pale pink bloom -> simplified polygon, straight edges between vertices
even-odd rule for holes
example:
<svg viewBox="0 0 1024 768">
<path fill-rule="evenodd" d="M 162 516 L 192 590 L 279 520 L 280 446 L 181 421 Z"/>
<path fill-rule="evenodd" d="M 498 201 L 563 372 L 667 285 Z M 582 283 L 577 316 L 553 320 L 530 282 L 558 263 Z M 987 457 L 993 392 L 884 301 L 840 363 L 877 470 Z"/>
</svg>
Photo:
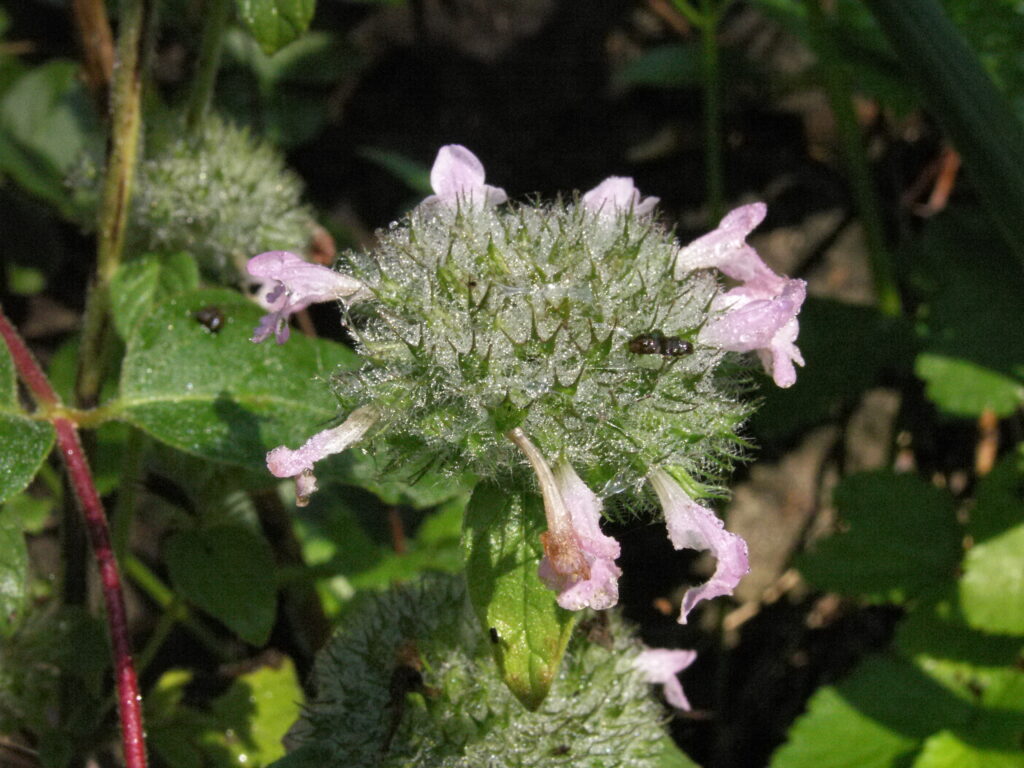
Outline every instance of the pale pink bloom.
<svg viewBox="0 0 1024 768">
<path fill-rule="evenodd" d="M 435 194 L 426 198 L 420 205 L 428 207 L 439 206 L 455 208 L 460 204 L 472 206 L 478 205 L 493 206 L 506 202 L 508 198 L 505 190 L 485 184 L 485 170 L 479 159 L 468 149 L 460 145 L 452 144 L 441 147 L 433 164 L 430 175 L 431 186 Z"/>
<path fill-rule="evenodd" d="M 765 219 L 766 207 L 763 203 L 753 203 L 733 210 L 724 217 L 717 228 L 681 249 L 676 258 L 675 277 L 681 281 L 692 270 L 714 268 L 741 284 L 716 298 L 710 309 L 716 313 L 700 332 L 699 341 L 728 351 L 743 352 L 756 351 L 766 370 L 780 387 L 789 387 L 797 381 L 794 363 L 804 365 L 803 358 L 795 343 L 800 328 L 796 318 L 806 296 L 806 282 L 776 275 L 746 242 L 747 236 Z"/>
<path fill-rule="evenodd" d="M 275 476 L 281 478 L 293 477 L 296 481 L 296 506 L 306 506 L 310 495 L 317 490 L 316 481 L 313 471 L 314 464 L 325 457 L 342 452 L 360 440 L 379 418 L 379 413 L 371 406 L 364 406 L 353 411 L 341 425 L 322 431 L 309 438 L 300 448 L 293 450 L 282 445 L 268 452 L 266 459 L 269 471 Z"/>
<path fill-rule="evenodd" d="M 368 298 L 371 294 L 359 280 L 329 268 L 308 262 L 296 254 L 285 251 L 271 251 L 255 256 L 248 260 L 247 271 L 263 285 L 256 298 L 269 312 L 260 321 L 252 337 L 253 342 L 261 342 L 273 334 L 278 344 L 283 344 L 289 337 L 288 317 L 314 303 L 337 300 L 343 300 L 350 303 Z"/>
<path fill-rule="evenodd" d="M 753 203 L 733 210 L 723 218 L 716 229 L 702 236 L 680 250 L 676 258 L 675 279 L 683 279 L 688 272 L 698 269 L 714 268 L 742 283 L 755 282 L 771 290 L 772 284 L 783 279 L 766 266 L 754 249 L 747 245 L 746 238 L 765 218 L 767 209 L 765 203 Z"/>
<path fill-rule="evenodd" d="M 691 708 L 677 675 L 691 665 L 697 659 L 697 652 L 692 650 L 684 650 L 653 648 L 643 650 L 634 660 L 633 664 L 644 676 L 648 683 L 664 685 L 663 691 L 666 699 L 672 706 L 688 712 Z"/>
<path fill-rule="evenodd" d="M 542 492 L 548 527 L 542 538 L 545 553 L 539 568 L 540 578 L 552 589 L 558 592 L 557 603 L 566 610 L 580 610 L 586 607 L 598 610 L 614 607 L 618 599 L 617 581 L 622 572 L 614 562 L 621 552 L 617 540 L 603 534 L 599 526 L 601 505 L 600 500 L 582 481 L 566 461 L 560 459 L 553 473 L 540 452 L 520 428 L 508 432 L 508 437 L 521 449 L 533 468 Z"/>
<path fill-rule="evenodd" d="M 803 280 L 782 278 L 783 287 L 780 293 L 773 296 L 759 286 L 739 286 L 716 298 L 711 307 L 714 314 L 700 332 L 698 340 L 702 343 L 737 352 L 757 351 L 764 367 L 778 386 L 785 388 L 793 385 L 797 379 L 794 364 L 804 365 L 802 354 L 795 344 L 799 331 L 797 316 L 806 297 L 806 284 Z"/>
<path fill-rule="evenodd" d="M 620 211 L 625 212 L 632 212 L 638 216 L 648 215 L 652 212 L 659 201 L 658 197 L 650 197 L 642 198 L 631 177 L 620 177 L 612 176 L 601 182 L 598 186 L 584 194 L 581 199 L 583 206 L 594 212 L 616 213 Z"/>
<path fill-rule="evenodd" d="M 659 468 L 649 473 L 648 478 L 663 507 L 669 539 L 675 549 L 691 549 L 711 552 L 717 560 L 715 572 L 705 583 L 688 590 L 683 597 L 679 623 L 685 624 L 689 613 L 699 601 L 732 594 L 739 581 L 749 570 L 747 544 L 741 537 L 726 530 L 723 523 L 712 511 L 693 500 L 670 474 Z"/>
</svg>

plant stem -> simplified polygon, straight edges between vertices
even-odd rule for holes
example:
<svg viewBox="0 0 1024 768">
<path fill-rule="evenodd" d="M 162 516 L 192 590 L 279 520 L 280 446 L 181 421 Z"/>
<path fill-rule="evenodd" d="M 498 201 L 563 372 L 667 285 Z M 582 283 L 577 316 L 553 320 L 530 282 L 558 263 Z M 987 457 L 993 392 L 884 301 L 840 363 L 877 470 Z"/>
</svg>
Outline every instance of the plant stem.
<svg viewBox="0 0 1024 768">
<path fill-rule="evenodd" d="M 136 557 L 128 554 L 124 563 L 126 574 L 137 586 L 165 612 L 177 601 L 173 591 L 152 571 Z M 182 605 L 177 610 L 177 618 L 190 633 L 215 656 L 222 661 L 232 661 L 232 656 L 222 646 L 214 634 L 193 616 L 186 605 Z"/>
<path fill-rule="evenodd" d="M 230 15 L 230 0 L 205 0 L 205 21 L 197 65 L 189 97 L 186 116 L 186 124 L 189 131 L 195 131 L 209 107 L 214 89 L 222 51 L 224 35 Z"/>
<path fill-rule="evenodd" d="M 807 3 L 809 27 L 815 51 L 818 56 L 825 88 L 836 121 L 844 159 L 854 200 L 864 231 L 874 285 L 880 310 L 886 315 L 897 316 L 901 313 L 901 301 L 893 263 L 885 239 L 885 234 L 870 167 L 851 97 L 852 88 L 846 71 L 836 55 L 834 42 L 831 38 L 820 0 L 813 0 Z"/>
<path fill-rule="evenodd" d="M 724 214 L 724 184 L 722 151 L 722 114 L 720 92 L 720 51 L 717 33 L 724 5 L 718 5 L 716 0 L 702 0 L 703 22 L 701 26 L 704 99 L 704 134 L 705 168 L 708 202 L 712 223 L 719 221 Z"/>
<path fill-rule="evenodd" d="M 76 393 L 80 404 L 88 406 L 96 403 L 109 350 L 111 328 L 109 318 L 109 283 L 122 258 L 138 153 L 141 119 L 141 95 L 145 57 L 143 51 L 152 14 L 148 0 L 121 0 L 116 58 L 111 94 L 111 139 L 101 203 L 99 208 L 97 269 L 95 279 L 90 289 L 84 321 Z"/>
<path fill-rule="evenodd" d="M 103 0 L 73 0 L 71 4 L 74 22 L 82 45 L 86 83 L 98 105 L 102 107 L 106 104 L 107 90 L 113 74 L 113 64 L 114 60 L 113 39 Z"/>
<path fill-rule="evenodd" d="M 99 570 L 104 598 L 113 659 L 125 766 L 129 768 L 145 768 L 147 763 L 139 686 L 131 655 L 123 591 L 117 563 L 112 550 L 109 529 L 101 500 L 97 492 L 75 424 L 66 418 L 55 417 L 52 422 L 56 431 L 58 448 L 66 466 L 69 481 L 79 502 Z M 22 380 L 40 404 L 46 406 L 59 405 L 59 398 L 23 341 L 0 308 L 0 331 Z"/>
</svg>

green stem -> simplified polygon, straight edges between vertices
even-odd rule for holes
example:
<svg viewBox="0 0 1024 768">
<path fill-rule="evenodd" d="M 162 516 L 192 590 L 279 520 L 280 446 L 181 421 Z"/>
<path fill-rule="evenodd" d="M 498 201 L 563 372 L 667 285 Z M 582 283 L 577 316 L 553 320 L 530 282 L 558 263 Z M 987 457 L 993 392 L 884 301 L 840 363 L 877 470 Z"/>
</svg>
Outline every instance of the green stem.
<svg viewBox="0 0 1024 768">
<path fill-rule="evenodd" d="M 115 504 L 112 525 L 112 539 L 115 556 L 119 562 L 124 562 L 128 547 L 144 452 L 145 437 L 141 431 L 133 427 L 129 427 L 128 434 L 124 448 L 121 477 Z"/>
<path fill-rule="evenodd" d="M 819 60 L 825 87 L 831 108 L 835 116 L 845 164 L 851 187 L 851 192 L 863 226 L 880 311 L 890 316 L 898 316 L 901 312 L 901 302 L 894 266 L 886 242 L 883 225 L 870 167 L 851 97 L 852 88 L 847 72 L 838 58 L 820 0 L 813 0 L 807 3 L 809 26 L 814 47 Z"/>
<path fill-rule="evenodd" d="M 724 182 L 722 152 L 722 116 L 720 78 L 720 51 L 717 33 L 724 5 L 718 6 L 715 0 L 702 0 L 704 23 L 702 27 L 702 48 L 704 100 L 705 168 L 708 202 L 712 222 L 718 222 L 724 214 Z"/>
<path fill-rule="evenodd" d="M 171 631 L 174 627 L 186 614 L 186 609 L 183 601 L 179 598 L 175 597 L 163 611 L 145 646 L 137 656 L 136 664 L 139 675 L 143 675 Z"/>
<path fill-rule="evenodd" d="M 169 611 L 177 599 L 171 589 L 152 571 L 136 557 L 129 555 L 124 562 L 124 569 L 127 576 L 165 612 Z M 232 661 L 232 655 L 223 648 L 217 637 L 190 612 L 183 604 L 178 610 L 177 618 L 190 633 L 215 656 L 222 661 Z"/>
<path fill-rule="evenodd" d="M 205 22 L 196 70 L 189 97 L 186 120 L 188 131 L 195 131 L 205 114 L 211 102 L 222 52 L 224 35 L 230 16 L 231 0 L 206 0 L 205 9 Z"/>
<path fill-rule="evenodd" d="M 109 282 L 121 261 L 134 183 L 141 125 L 141 94 L 145 61 L 144 51 L 153 14 L 146 0 L 121 0 L 116 57 L 111 93 L 111 137 L 98 220 L 98 247 L 96 276 L 90 289 L 84 321 L 76 395 L 80 404 L 89 405 L 96 402 L 112 344 L 109 314 Z"/>
</svg>

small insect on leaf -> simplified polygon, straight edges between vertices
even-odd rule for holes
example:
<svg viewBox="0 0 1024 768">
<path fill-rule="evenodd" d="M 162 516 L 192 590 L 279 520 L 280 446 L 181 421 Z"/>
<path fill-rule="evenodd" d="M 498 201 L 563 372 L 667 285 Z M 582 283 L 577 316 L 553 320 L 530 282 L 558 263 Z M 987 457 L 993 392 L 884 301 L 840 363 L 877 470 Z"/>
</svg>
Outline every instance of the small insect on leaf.
<svg viewBox="0 0 1024 768">
<path fill-rule="evenodd" d="M 194 319 L 211 333 L 216 334 L 223 328 L 225 321 L 225 317 L 223 311 L 215 305 L 207 305 L 197 310 L 193 315 Z"/>
</svg>

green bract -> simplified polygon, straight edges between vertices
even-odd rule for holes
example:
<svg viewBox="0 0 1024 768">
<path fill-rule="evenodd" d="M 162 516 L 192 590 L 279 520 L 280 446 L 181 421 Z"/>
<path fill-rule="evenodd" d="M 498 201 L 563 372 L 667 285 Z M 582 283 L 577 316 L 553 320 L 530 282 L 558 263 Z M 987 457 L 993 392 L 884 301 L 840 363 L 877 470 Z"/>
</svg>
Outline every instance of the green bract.
<svg viewBox="0 0 1024 768">
<path fill-rule="evenodd" d="M 697 269 L 678 281 L 673 274 L 679 243 L 657 221 L 628 210 L 593 210 L 577 200 L 540 206 L 420 206 L 405 220 L 380 233 L 378 246 L 367 254 L 348 254 L 341 270 L 359 279 L 373 293 L 373 301 L 353 307 L 347 321 L 367 362 L 358 372 L 338 374 L 334 390 L 347 408 L 373 403 L 386 425 L 375 438 L 400 454 L 418 454 L 422 463 L 441 461 L 492 477 L 521 464 L 521 455 L 504 434 L 520 426 L 547 456 L 563 456 L 603 495 L 640 484 L 652 466 L 675 466 L 704 477 L 735 453 L 735 428 L 750 408 L 739 400 L 739 385 L 717 374 L 724 352 L 696 339 L 719 287 L 711 272 Z M 631 342 L 643 333 L 693 346 L 692 353 L 677 355 L 638 352 Z"/>
</svg>

